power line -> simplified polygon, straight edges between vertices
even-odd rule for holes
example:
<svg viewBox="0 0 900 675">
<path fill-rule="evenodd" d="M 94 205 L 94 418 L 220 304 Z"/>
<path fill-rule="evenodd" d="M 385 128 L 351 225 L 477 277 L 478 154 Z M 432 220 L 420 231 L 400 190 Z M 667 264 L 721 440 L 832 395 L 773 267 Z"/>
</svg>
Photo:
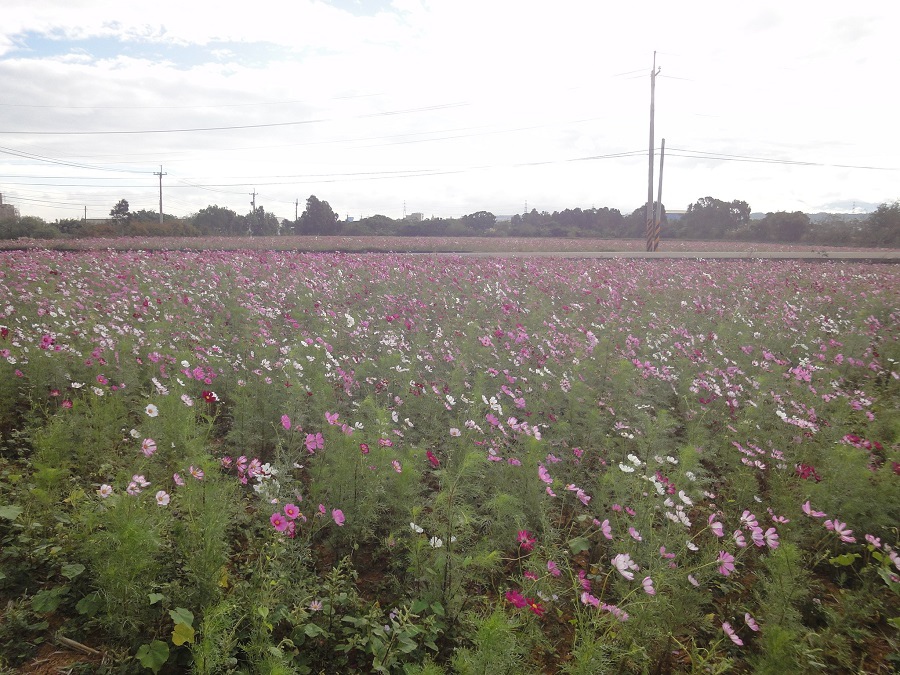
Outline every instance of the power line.
<svg viewBox="0 0 900 675">
<path fill-rule="evenodd" d="M 242 125 L 170 129 L 134 130 L 103 130 L 81 131 L 40 131 L 0 130 L 0 134 L 33 135 L 56 135 L 73 136 L 96 135 L 126 135 L 183 133 L 285 127 L 336 121 L 340 119 L 362 119 L 386 116 L 395 116 L 440 110 L 465 106 L 468 103 L 449 103 L 410 109 L 387 111 L 357 115 L 346 118 L 321 118 L 317 119 Z"/>
</svg>

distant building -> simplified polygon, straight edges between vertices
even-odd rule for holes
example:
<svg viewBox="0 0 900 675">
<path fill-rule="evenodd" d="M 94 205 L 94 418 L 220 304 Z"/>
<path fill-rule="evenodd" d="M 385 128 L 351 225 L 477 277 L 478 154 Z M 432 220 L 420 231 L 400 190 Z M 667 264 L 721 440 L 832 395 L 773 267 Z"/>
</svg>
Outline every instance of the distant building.
<svg viewBox="0 0 900 675">
<path fill-rule="evenodd" d="M 665 211 L 668 221 L 676 221 L 681 219 L 687 212 L 684 210 L 667 210 Z"/>
<path fill-rule="evenodd" d="M 0 193 L 0 220 L 13 220 L 19 218 L 19 212 L 17 208 L 11 204 L 4 204 L 3 201 L 2 193 Z"/>
</svg>

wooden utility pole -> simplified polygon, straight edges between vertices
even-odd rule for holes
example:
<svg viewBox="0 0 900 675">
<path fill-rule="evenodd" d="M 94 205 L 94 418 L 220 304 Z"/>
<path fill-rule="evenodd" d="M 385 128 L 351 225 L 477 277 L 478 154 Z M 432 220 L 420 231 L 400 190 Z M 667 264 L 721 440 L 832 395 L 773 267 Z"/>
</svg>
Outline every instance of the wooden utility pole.
<svg viewBox="0 0 900 675">
<path fill-rule="evenodd" d="M 665 146 L 665 137 L 661 142 L 660 169 L 659 175 L 658 194 L 657 201 L 654 210 L 654 226 L 652 246 L 652 251 L 656 251 L 658 247 L 659 243 L 661 228 L 662 206 L 662 191 L 663 173 Z"/>
<path fill-rule="evenodd" d="M 652 240 L 654 228 L 653 182 L 654 160 L 654 125 L 655 103 L 655 78 L 659 71 L 656 66 L 656 53 L 654 50 L 653 67 L 651 71 L 651 93 L 650 114 L 649 147 L 648 198 L 646 217 L 646 250 L 649 251 L 653 250 Z"/>
<path fill-rule="evenodd" d="M 154 176 L 155 175 L 159 176 L 159 224 L 162 225 L 163 223 L 163 212 L 162 189 L 162 176 L 166 174 L 162 170 L 162 165 L 160 165 L 160 172 L 154 172 Z"/>
</svg>

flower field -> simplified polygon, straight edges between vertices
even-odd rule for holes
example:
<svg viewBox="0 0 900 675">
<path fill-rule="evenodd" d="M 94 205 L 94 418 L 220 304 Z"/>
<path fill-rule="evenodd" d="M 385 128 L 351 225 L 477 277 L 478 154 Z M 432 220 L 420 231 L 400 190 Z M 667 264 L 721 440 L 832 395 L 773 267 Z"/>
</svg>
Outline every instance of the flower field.
<svg viewBox="0 0 900 675">
<path fill-rule="evenodd" d="M 893 673 L 900 663 L 900 277 L 896 265 L 797 261 L 591 260 L 272 251 L 110 251 L 6 251 L 0 261 L 0 672 L 35 672 L 64 653 L 66 672 L 115 673 L 748 673 Z"/>
</svg>

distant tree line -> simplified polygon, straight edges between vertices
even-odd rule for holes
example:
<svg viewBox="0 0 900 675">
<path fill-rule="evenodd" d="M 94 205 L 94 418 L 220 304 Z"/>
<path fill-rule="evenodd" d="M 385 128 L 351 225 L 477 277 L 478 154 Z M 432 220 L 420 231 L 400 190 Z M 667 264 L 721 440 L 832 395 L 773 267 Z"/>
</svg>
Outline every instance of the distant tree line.
<svg viewBox="0 0 900 675">
<path fill-rule="evenodd" d="M 400 220 L 381 215 L 374 215 L 356 220 L 341 220 L 328 203 L 311 194 L 302 213 L 295 221 L 280 219 L 260 206 L 246 214 L 239 214 L 228 208 L 212 205 L 182 219 L 165 213 L 161 224 L 158 213 L 145 210 L 132 212 L 127 201 L 122 199 L 110 211 L 109 218 L 96 220 L 65 219 L 50 223 L 34 216 L 12 217 L 0 221 L 0 240 L 27 237 L 43 239 L 61 238 L 136 236 L 161 236 L 165 237 L 314 235 L 450 237 L 481 236 L 504 237 L 618 238 L 641 238 L 645 236 L 647 203 L 627 215 L 607 207 L 584 209 L 578 208 L 549 212 L 536 210 L 499 221 L 492 212 L 479 211 L 457 218 L 425 217 L 417 213 Z M 864 216 L 831 214 L 813 219 L 803 212 L 774 212 L 752 219 L 750 206 L 745 201 L 735 200 L 728 202 L 707 196 L 699 199 L 683 212 L 668 214 L 663 205 L 661 211 L 662 239 L 725 240 L 760 242 L 804 243 L 824 245 L 900 247 L 900 201 L 882 204 L 873 212 Z"/>
</svg>

